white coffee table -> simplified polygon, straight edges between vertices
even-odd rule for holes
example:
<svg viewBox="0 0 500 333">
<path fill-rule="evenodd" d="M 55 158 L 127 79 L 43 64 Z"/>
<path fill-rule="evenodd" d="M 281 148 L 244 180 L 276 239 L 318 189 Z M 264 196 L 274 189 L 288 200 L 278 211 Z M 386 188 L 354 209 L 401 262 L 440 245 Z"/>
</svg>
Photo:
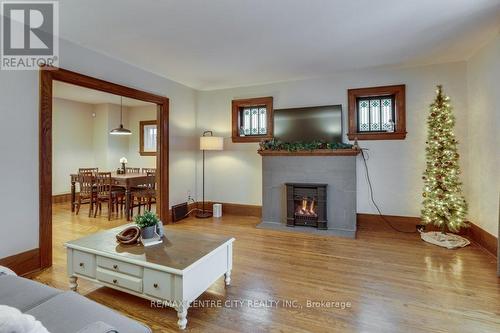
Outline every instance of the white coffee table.
<svg viewBox="0 0 500 333">
<path fill-rule="evenodd" d="M 234 239 L 222 236 L 175 230 L 175 227 L 165 227 L 166 236 L 162 244 L 146 247 L 139 245 L 122 245 L 117 243 L 115 235 L 127 226 L 122 226 L 66 243 L 67 253 L 67 267 L 71 290 L 76 291 L 78 277 L 146 299 L 161 302 L 176 309 L 178 317 L 178 328 L 185 329 L 187 322 L 187 311 L 190 304 L 219 278 L 225 274 L 225 284 L 229 286 L 232 266 L 232 246 Z"/>
</svg>

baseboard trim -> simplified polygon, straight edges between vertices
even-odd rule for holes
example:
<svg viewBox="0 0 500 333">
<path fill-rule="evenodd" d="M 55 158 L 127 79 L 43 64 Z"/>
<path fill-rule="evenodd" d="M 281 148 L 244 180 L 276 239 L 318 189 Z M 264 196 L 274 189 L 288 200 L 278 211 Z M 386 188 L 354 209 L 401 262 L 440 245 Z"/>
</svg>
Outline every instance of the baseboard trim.
<svg viewBox="0 0 500 333">
<path fill-rule="evenodd" d="M 395 224 L 396 226 L 401 225 L 404 227 L 410 224 L 414 226 L 421 223 L 421 219 L 417 217 L 403 216 L 387 215 L 383 215 L 384 218 L 391 223 Z M 358 224 L 382 222 L 383 224 L 383 221 L 379 214 L 375 214 L 357 213 L 357 220 Z M 411 228 L 406 228 L 410 231 L 416 230 L 415 227 Z"/>
<path fill-rule="evenodd" d="M 39 249 L 37 248 L 35 249 L 29 250 L 21 253 L 0 259 L 0 265 L 7 267 L 14 271 L 17 274 L 22 276 L 32 272 L 40 269 L 40 258 Z"/>
<path fill-rule="evenodd" d="M 71 200 L 71 193 L 66 193 L 62 194 L 54 195 L 52 197 L 52 202 L 53 204 L 70 202 Z"/>
<path fill-rule="evenodd" d="M 236 215 L 241 216 L 262 217 L 262 206 L 258 205 L 253 205 L 239 204 L 231 203 L 219 202 L 205 201 L 205 208 L 211 212 L 213 203 L 221 203 L 222 205 L 223 214 Z M 197 208 L 201 208 L 203 202 L 197 202 L 196 204 Z"/>
<path fill-rule="evenodd" d="M 498 239 L 493 235 L 473 223 L 470 223 L 470 228 L 466 229 L 467 230 L 467 234 L 470 238 L 472 240 L 478 244 L 493 255 L 493 256 L 497 257 L 498 253 Z"/>
<path fill-rule="evenodd" d="M 470 227 L 462 229 L 459 234 L 466 237 L 480 246 L 495 257 L 497 257 L 498 239 L 493 235 L 484 230 L 480 227 L 469 221 Z M 401 216 L 383 215 L 385 219 L 396 226 L 403 226 L 404 230 L 413 231 L 417 224 L 421 224 L 421 220 L 419 217 Z M 374 214 L 357 213 L 357 220 L 358 224 L 383 223 L 380 215 Z M 426 225 L 427 230 L 436 231 L 439 229 L 431 225 Z"/>
</svg>

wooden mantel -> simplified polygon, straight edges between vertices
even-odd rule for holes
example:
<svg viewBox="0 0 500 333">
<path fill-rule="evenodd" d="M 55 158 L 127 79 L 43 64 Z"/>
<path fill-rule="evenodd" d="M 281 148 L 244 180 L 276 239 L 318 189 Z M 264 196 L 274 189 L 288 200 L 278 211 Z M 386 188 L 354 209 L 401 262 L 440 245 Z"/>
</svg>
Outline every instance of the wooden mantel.
<svg viewBox="0 0 500 333">
<path fill-rule="evenodd" d="M 310 156 L 356 156 L 362 151 L 358 149 L 315 149 L 317 150 L 305 151 L 298 151 L 292 152 L 284 150 L 259 150 L 258 153 L 262 156 L 305 156 L 303 157 Z"/>
</svg>

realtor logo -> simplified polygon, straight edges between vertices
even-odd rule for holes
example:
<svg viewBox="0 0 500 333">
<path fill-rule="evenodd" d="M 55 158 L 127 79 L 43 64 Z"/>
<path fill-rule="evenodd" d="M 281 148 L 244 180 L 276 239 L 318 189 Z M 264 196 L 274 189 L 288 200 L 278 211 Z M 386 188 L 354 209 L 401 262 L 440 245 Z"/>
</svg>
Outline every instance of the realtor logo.
<svg viewBox="0 0 500 333">
<path fill-rule="evenodd" d="M 38 70 L 39 66 L 45 65 L 54 66 L 58 66 L 58 59 L 59 43 L 58 34 L 59 24 L 58 1 L 39 1 L 35 2 L 23 1 L 1 1 L 1 51 L 0 58 L 1 64 L 0 69 L 5 70 Z"/>
</svg>

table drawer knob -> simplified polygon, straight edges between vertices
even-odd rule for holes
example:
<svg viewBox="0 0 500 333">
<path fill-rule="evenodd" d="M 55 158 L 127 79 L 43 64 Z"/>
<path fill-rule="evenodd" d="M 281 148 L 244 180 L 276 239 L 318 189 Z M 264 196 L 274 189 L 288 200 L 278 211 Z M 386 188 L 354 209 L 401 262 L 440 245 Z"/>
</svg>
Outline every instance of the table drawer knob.
<svg viewBox="0 0 500 333">
<path fill-rule="evenodd" d="M 79 263 L 80 268 L 81 267 L 84 267 L 84 263 Z"/>
<path fill-rule="evenodd" d="M 153 284 L 154 288 L 158 288 L 159 287 L 157 283 L 155 283 Z"/>
<path fill-rule="evenodd" d="M 114 264 L 116 265 L 113 265 L 114 270 L 115 269 L 118 269 L 118 265 Z"/>
<path fill-rule="evenodd" d="M 117 279 L 113 279 L 113 283 L 116 284 L 118 283 Z"/>
</svg>

